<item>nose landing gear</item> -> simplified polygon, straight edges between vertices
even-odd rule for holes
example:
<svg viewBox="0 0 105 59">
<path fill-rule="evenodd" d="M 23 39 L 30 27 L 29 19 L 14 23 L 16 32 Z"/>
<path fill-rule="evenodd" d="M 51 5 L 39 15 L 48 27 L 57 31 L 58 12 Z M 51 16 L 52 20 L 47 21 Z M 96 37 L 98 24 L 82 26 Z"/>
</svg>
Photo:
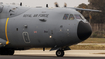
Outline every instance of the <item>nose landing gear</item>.
<svg viewBox="0 0 105 59">
<path fill-rule="evenodd" d="M 66 46 L 64 47 L 55 47 L 51 48 L 50 52 L 51 51 L 54 50 L 58 50 L 56 52 L 56 56 L 59 57 L 63 57 L 65 53 L 64 51 L 68 50 L 72 50 L 68 47 L 70 46 Z"/>
<path fill-rule="evenodd" d="M 56 56 L 59 57 L 63 57 L 65 53 L 64 54 L 64 50 L 57 50 L 56 52 Z"/>
</svg>

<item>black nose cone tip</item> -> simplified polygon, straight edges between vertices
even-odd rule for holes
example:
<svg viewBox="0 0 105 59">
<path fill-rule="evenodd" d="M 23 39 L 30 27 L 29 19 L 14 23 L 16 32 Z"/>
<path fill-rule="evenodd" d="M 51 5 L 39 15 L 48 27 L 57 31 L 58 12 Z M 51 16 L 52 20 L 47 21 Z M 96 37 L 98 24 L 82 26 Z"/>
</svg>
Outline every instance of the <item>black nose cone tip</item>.
<svg viewBox="0 0 105 59">
<path fill-rule="evenodd" d="M 90 38 L 91 33 L 92 35 L 92 30 L 91 26 L 87 23 L 85 23 L 82 21 L 80 21 L 78 25 L 77 34 L 79 39 L 83 41 L 84 40 L 86 40 L 89 36 Z"/>
</svg>

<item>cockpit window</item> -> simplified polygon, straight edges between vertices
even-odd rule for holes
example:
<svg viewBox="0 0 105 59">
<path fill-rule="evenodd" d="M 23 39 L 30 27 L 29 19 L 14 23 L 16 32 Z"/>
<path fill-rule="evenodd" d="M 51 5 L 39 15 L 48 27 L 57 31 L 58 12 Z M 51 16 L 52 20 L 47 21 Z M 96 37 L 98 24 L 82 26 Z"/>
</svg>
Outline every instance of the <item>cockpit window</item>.
<svg viewBox="0 0 105 59">
<path fill-rule="evenodd" d="M 70 20 L 74 20 L 74 18 L 73 14 L 70 14 L 69 19 Z"/>
<path fill-rule="evenodd" d="M 65 20 L 67 20 L 69 16 L 69 14 L 65 14 L 63 18 Z"/>
<path fill-rule="evenodd" d="M 76 19 L 81 19 L 83 18 L 79 15 L 75 15 Z"/>
</svg>

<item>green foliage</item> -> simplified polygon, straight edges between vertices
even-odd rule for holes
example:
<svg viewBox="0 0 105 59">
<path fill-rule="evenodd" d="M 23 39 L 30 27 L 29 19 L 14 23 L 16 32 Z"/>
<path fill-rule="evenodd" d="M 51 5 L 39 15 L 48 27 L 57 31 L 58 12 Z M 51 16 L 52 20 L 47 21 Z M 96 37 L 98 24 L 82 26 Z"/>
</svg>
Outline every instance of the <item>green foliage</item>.
<svg viewBox="0 0 105 59">
<path fill-rule="evenodd" d="M 104 18 L 105 13 L 105 0 L 87 0 L 90 2 L 90 6 L 94 9 L 97 9 L 102 10 L 102 13 L 92 13 L 92 22 L 95 23 L 105 23 L 105 19 L 104 21 L 105 17 Z"/>
<path fill-rule="evenodd" d="M 80 43 L 105 43 L 105 38 L 89 38 L 84 41 Z"/>
<path fill-rule="evenodd" d="M 69 47 L 72 49 L 70 50 L 105 50 L 105 45 L 73 45 Z"/>
<path fill-rule="evenodd" d="M 89 2 L 89 4 L 87 5 L 83 3 L 78 6 L 79 8 L 83 8 L 85 5 L 85 8 L 92 9 L 99 10 L 103 11 L 101 13 L 93 12 L 91 12 L 92 19 L 91 18 L 91 23 L 105 23 L 105 16 L 104 18 L 105 14 L 105 0 L 88 0 Z M 85 17 L 85 19 L 86 17 L 88 21 L 89 19 L 89 14 L 90 12 L 83 12 L 83 14 Z M 87 14 L 88 16 L 86 16 Z"/>
<path fill-rule="evenodd" d="M 94 34 L 90 37 L 97 37 L 97 34 L 93 33 Z"/>
<path fill-rule="evenodd" d="M 94 33 L 90 36 L 93 38 L 104 38 L 104 32 L 100 31 L 95 31 L 97 32 L 92 32 Z"/>
<path fill-rule="evenodd" d="M 77 7 L 82 8 L 89 8 L 87 7 L 89 6 L 84 3 L 81 4 Z"/>
<path fill-rule="evenodd" d="M 80 8 L 88 9 L 88 5 L 87 5 L 84 3 L 81 4 L 77 7 Z M 85 18 L 88 18 L 89 16 L 89 12 L 82 11 L 84 12 L 82 13 Z M 81 12 L 80 10 L 79 12 Z"/>
</svg>

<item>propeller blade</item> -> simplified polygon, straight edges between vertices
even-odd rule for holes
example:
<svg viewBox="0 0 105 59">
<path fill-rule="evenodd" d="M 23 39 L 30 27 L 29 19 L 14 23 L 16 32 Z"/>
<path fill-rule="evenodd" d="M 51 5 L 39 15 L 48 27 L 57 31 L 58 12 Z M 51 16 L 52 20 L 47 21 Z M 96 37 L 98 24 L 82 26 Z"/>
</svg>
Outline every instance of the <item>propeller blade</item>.
<svg viewBox="0 0 105 59">
<path fill-rule="evenodd" d="M 56 1 L 55 3 L 55 7 L 59 7 L 58 3 Z"/>
<path fill-rule="evenodd" d="M 48 4 L 46 4 L 47 9 L 48 8 Z"/>
<path fill-rule="evenodd" d="M 67 7 L 67 3 L 64 3 L 64 7 Z"/>
<path fill-rule="evenodd" d="M 22 2 L 20 2 L 20 6 L 22 6 Z"/>
</svg>

